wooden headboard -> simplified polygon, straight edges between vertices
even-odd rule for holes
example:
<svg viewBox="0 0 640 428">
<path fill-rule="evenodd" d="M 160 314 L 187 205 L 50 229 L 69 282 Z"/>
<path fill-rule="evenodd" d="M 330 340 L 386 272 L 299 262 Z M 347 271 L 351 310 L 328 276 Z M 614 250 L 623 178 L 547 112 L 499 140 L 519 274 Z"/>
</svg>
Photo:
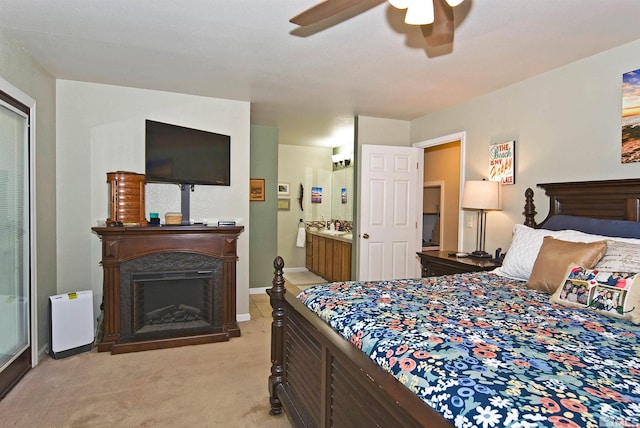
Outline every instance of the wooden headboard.
<svg viewBox="0 0 640 428">
<path fill-rule="evenodd" d="M 613 180 L 574 182 L 537 184 L 537 186 L 545 189 L 545 193 L 549 198 L 549 211 L 543 222 L 535 223 L 536 210 L 533 202 L 533 190 L 529 187 L 525 193 L 525 225 L 532 227 L 539 227 L 547 221 L 551 216 L 559 214 L 586 217 L 605 219 L 626 220 L 640 222 L 640 179 L 621 179 Z"/>
</svg>

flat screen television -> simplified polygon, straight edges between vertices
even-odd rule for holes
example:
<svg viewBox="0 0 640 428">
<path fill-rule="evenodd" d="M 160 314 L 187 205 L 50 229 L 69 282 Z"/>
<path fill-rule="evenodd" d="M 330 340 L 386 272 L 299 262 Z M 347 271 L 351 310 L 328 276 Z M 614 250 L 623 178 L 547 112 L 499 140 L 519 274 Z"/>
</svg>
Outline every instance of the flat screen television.
<svg viewBox="0 0 640 428">
<path fill-rule="evenodd" d="M 211 185 L 230 186 L 230 136 L 146 119 L 145 150 L 145 176 L 147 182 L 173 183 L 189 185 Z"/>
</svg>

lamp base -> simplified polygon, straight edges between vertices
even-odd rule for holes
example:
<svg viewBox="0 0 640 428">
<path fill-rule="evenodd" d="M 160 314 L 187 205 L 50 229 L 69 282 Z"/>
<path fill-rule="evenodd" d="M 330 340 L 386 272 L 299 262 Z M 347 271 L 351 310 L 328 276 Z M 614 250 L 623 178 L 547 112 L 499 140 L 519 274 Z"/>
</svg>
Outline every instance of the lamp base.
<svg viewBox="0 0 640 428">
<path fill-rule="evenodd" d="M 478 258 L 492 258 L 492 256 L 488 253 L 484 251 L 476 250 L 469 254 L 469 257 Z"/>
</svg>

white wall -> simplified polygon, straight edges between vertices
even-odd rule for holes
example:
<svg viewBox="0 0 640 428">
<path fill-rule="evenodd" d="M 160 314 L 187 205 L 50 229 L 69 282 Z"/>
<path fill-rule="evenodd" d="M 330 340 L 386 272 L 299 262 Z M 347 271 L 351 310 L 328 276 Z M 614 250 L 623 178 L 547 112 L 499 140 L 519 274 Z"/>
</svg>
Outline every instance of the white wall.
<svg viewBox="0 0 640 428">
<path fill-rule="evenodd" d="M 239 321 L 249 319 L 249 167 L 250 103 L 244 102 L 74 81 L 58 80 L 57 85 L 57 176 L 57 276 L 59 293 L 88 289 L 93 289 L 96 314 L 102 298 L 101 246 L 99 238 L 89 229 L 108 217 L 108 189 L 105 173 L 120 170 L 144 173 L 144 133 L 145 119 L 149 119 L 231 135 L 231 186 L 197 186 L 191 196 L 191 218 L 233 220 L 246 227 L 238 242 L 237 287 L 237 312 Z M 146 191 L 146 212 L 158 212 L 162 218 L 166 211 L 180 211 L 180 193 L 177 185 L 161 184 L 148 184 Z"/>
<path fill-rule="evenodd" d="M 33 296 L 37 307 L 37 322 L 34 346 L 41 355 L 45 353 L 49 338 L 49 327 L 48 312 L 49 296 L 57 294 L 56 287 L 56 219 L 55 194 L 56 190 L 55 125 L 56 114 L 55 107 L 55 79 L 30 57 L 23 48 L 18 45 L 8 36 L 0 31 L 0 77 L 36 101 L 35 124 L 35 206 L 31 206 L 35 216 L 36 235 L 32 237 L 36 252 L 35 268 L 37 296 Z"/>
<path fill-rule="evenodd" d="M 391 119 L 362 116 L 358 116 L 357 125 L 357 145 L 360 146 L 364 144 L 375 145 L 400 146 L 409 146 L 411 121 L 407 121 Z"/>
<path fill-rule="evenodd" d="M 543 191 L 535 187 L 537 183 L 628 178 L 640 176 L 640 163 L 621 164 L 621 94 L 622 74 L 640 68 L 640 60 L 637 54 L 640 50 L 640 40 L 554 70 L 452 108 L 424 116 L 411 122 L 411 141 L 416 142 L 464 130 L 467 134 L 466 165 L 466 179 L 479 179 L 488 176 L 488 148 L 490 144 L 511 140 L 516 140 L 516 185 L 503 186 L 503 211 L 488 213 L 487 251 L 492 251 L 497 247 L 507 248 L 511 240 L 511 231 L 514 224 L 523 222 L 524 191 L 529 186 L 536 192 L 537 221 L 542 221 L 548 210 L 548 203 Z M 474 231 L 465 228 L 464 247 L 467 251 L 475 246 Z"/>
</svg>

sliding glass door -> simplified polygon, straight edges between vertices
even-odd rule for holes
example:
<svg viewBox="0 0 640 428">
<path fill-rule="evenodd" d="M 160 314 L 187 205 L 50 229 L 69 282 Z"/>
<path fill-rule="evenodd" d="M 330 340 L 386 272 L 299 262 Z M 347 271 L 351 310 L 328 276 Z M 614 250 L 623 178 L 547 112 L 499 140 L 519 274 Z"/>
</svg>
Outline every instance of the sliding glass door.
<svg viewBox="0 0 640 428">
<path fill-rule="evenodd" d="M 30 321 L 30 286 L 29 185 L 29 131 L 29 109 L 0 92 L 0 399 L 24 374 L 31 366 Z"/>
</svg>

